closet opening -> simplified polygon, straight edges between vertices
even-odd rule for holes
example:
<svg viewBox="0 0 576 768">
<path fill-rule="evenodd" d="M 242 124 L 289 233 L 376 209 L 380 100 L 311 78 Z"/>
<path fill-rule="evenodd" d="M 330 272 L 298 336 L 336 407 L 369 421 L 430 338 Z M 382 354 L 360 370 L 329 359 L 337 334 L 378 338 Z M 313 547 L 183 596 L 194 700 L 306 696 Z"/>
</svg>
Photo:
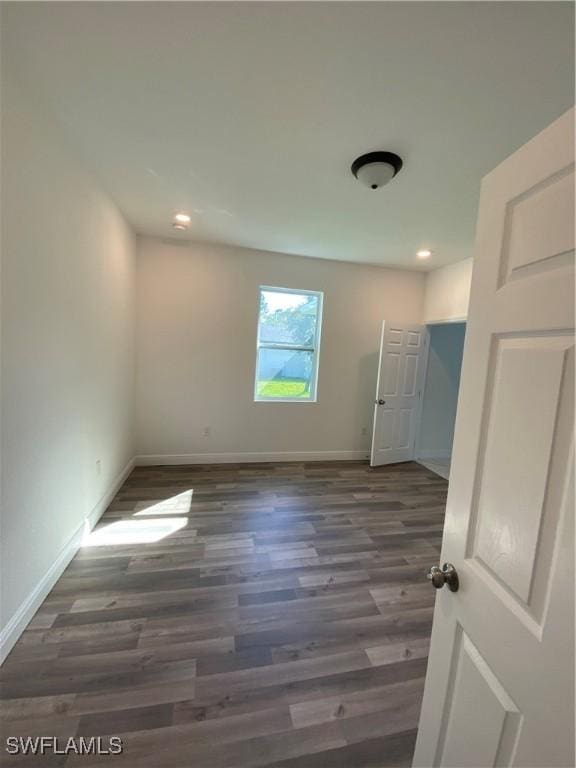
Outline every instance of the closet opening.
<svg viewBox="0 0 576 768">
<path fill-rule="evenodd" d="M 454 322 L 427 326 L 429 338 L 429 344 L 422 396 L 422 407 L 416 439 L 415 452 L 415 460 L 444 478 L 449 478 L 461 370 L 466 326 L 465 322 Z"/>
</svg>

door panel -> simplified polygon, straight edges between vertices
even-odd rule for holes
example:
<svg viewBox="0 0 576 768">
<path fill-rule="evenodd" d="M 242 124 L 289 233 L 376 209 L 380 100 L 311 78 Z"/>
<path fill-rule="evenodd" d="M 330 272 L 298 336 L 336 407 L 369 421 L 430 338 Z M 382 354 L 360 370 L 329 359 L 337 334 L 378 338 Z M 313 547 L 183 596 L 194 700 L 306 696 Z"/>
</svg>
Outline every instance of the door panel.
<svg viewBox="0 0 576 768">
<path fill-rule="evenodd" d="M 446 720 L 446 733 L 442 740 L 439 764 L 453 768 L 477 768 L 481 766 L 507 765 L 522 719 L 517 707 L 469 638 L 460 630 L 455 658 L 453 688 L 449 709 Z M 469 726 L 470 722 L 477 724 L 471 735 Z"/>
<path fill-rule="evenodd" d="M 383 395 L 388 396 L 394 396 L 398 394 L 398 388 L 400 365 L 400 354 L 398 353 L 389 352 L 386 359 L 386 367 L 384 371 L 384 384 Z"/>
<path fill-rule="evenodd" d="M 419 355 L 411 353 L 405 356 L 404 380 L 403 395 L 408 396 L 413 396 L 417 394 L 416 390 L 418 381 L 418 371 Z"/>
<path fill-rule="evenodd" d="M 437 594 L 429 664 L 414 762 L 414 766 L 564 766 L 574 766 L 574 191 L 574 114 L 571 110 L 483 179 L 474 269 L 457 416 L 441 563 L 452 562 L 460 575 L 460 590 L 454 594 L 443 587 Z"/>
<path fill-rule="evenodd" d="M 477 515 L 478 519 L 468 556 L 476 558 L 488 571 L 526 604 L 529 600 L 537 548 L 542 527 L 545 496 L 550 472 L 551 449 L 555 442 L 557 417 L 560 404 L 560 393 L 569 394 L 562 385 L 574 340 L 569 336 L 542 337 L 502 339 L 495 344 L 495 372 L 490 387 L 492 394 L 483 454 L 484 462 L 479 472 L 478 487 Z"/>
<path fill-rule="evenodd" d="M 381 421 L 380 439 L 379 446 L 381 450 L 388 450 L 392 449 L 394 442 L 395 432 L 396 412 L 390 409 L 383 408 L 380 415 Z"/>
<path fill-rule="evenodd" d="M 529 190 L 509 202 L 506 214 L 500 284 L 535 273 L 537 267 L 546 270 L 565 265 L 573 254 L 574 244 L 573 212 L 575 203 L 574 194 L 574 168 L 570 165 L 536 184 Z"/>
<path fill-rule="evenodd" d="M 398 412 L 398 430 L 397 445 L 399 449 L 409 449 L 411 440 L 413 415 L 411 408 L 400 408 Z"/>
<path fill-rule="evenodd" d="M 427 348 L 427 333 L 425 327 L 419 326 L 384 323 L 382 329 L 379 370 L 375 404 L 371 461 L 372 466 L 405 461 L 413 459 L 416 428 L 421 406 L 421 393 Z"/>
</svg>

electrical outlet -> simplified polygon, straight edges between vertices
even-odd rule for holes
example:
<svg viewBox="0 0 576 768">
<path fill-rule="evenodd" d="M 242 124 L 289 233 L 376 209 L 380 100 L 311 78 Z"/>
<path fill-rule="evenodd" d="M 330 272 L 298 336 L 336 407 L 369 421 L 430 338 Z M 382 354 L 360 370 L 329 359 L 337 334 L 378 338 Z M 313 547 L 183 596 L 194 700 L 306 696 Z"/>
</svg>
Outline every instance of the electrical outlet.
<svg viewBox="0 0 576 768">
<path fill-rule="evenodd" d="M 96 462 L 96 472 L 97 476 L 100 476 L 101 472 L 101 461 L 99 458 Z"/>
<path fill-rule="evenodd" d="M 366 426 L 364 426 L 363 428 L 362 426 L 361 432 L 362 436 L 366 436 L 368 432 Z"/>
<path fill-rule="evenodd" d="M 206 426 L 203 430 L 203 436 L 206 438 L 210 437 L 211 432 L 211 428 L 210 426 Z"/>
</svg>

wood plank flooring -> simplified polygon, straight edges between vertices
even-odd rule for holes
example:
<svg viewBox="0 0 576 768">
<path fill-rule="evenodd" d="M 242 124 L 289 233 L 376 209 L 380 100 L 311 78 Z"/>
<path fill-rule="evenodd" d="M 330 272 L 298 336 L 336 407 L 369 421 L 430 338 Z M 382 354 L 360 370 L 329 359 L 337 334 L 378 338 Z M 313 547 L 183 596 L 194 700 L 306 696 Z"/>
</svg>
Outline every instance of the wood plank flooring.
<svg viewBox="0 0 576 768">
<path fill-rule="evenodd" d="M 362 462 L 136 468 L 122 487 L 84 548 L 79 551 L 0 670 L 2 735 L 44 735 L 122 737 L 124 753 L 114 756 L 46 755 L 42 757 L 3 757 L 2 765 L 84 766 L 97 765 L 166 768 L 379 768 L 410 765 L 423 688 L 435 592 L 424 577 L 429 566 L 439 561 L 447 482 L 415 462 L 372 470 Z"/>
</svg>

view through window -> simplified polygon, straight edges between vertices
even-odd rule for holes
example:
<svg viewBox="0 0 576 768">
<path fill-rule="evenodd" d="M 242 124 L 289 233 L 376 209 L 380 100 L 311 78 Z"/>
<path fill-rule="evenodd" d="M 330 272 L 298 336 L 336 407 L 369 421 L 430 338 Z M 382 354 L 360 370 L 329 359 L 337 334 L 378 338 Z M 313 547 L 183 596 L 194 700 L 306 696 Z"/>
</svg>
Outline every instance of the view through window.
<svg viewBox="0 0 576 768">
<path fill-rule="evenodd" d="M 260 401 L 316 401 L 318 361 L 322 306 L 322 293 L 318 292 L 269 287 L 261 287 L 260 291 L 255 398 Z"/>
</svg>

